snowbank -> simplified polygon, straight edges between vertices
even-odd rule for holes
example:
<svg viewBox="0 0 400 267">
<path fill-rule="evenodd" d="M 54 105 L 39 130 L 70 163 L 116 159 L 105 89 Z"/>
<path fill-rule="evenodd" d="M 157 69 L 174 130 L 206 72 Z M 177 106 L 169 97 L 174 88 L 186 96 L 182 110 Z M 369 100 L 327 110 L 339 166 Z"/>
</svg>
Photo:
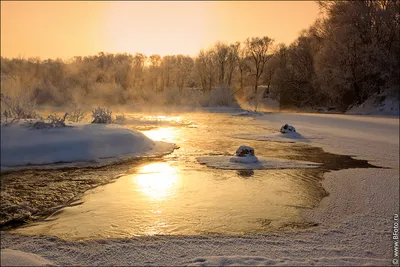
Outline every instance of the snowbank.
<svg viewBox="0 0 400 267">
<path fill-rule="evenodd" d="M 71 127 L 40 129 L 33 129 L 25 127 L 20 123 L 1 127 L 1 170 L 8 170 L 14 167 L 32 165 L 39 165 L 57 163 L 71 163 L 82 162 L 94 164 L 98 163 L 105 164 L 118 160 L 141 156 L 153 156 L 170 152 L 174 149 L 174 145 L 162 142 L 155 142 L 150 139 L 140 132 L 117 125 L 103 124 L 75 124 Z"/>
<path fill-rule="evenodd" d="M 382 115 L 399 116 L 400 112 L 399 108 L 400 104 L 399 100 L 394 97 L 389 97 L 384 94 L 380 95 L 373 95 L 365 101 L 365 102 L 358 106 L 351 107 L 346 113 L 351 114 L 377 115 Z"/>
<path fill-rule="evenodd" d="M 241 158 L 240 157 L 224 156 L 204 156 L 202 157 L 196 157 L 197 161 L 201 164 L 207 165 L 205 166 L 219 169 L 236 170 L 250 170 L 273 169 L 287 169 L 310 168 L 320 167 L 320 163 L 316 163 L 304 161 L 288 160 L 268 158 L 258 158 L 258 161 L 250 160 L 257 157 L 241 157 L 244 161 L 240 161 L 232 160 L 235 159 Z M 250 158 L 249 161 L 245 159 Z"/>
<path fill-rule="evenodd" d="M 26 253 L 21 251 L 9 249 L 5 249 L 1 250 L 1 266 L 46 266 L 53 265 L 55 264 L 37 255 L 30 253 Z"/>
</svg>

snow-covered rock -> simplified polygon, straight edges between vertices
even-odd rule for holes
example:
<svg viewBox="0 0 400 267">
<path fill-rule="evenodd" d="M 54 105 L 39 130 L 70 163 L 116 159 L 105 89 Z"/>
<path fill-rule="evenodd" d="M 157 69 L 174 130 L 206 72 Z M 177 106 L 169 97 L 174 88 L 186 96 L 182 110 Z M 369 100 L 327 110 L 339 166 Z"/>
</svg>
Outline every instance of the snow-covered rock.
<svg viewBox="0 0 400 267">
<path fill-rule="evenodd" d="M 240 157 L 244 157 L 255 156 L 254 148 L 247 146 L 240 146 L 236 151 L 236 156 Z"/>
<path fill-rule="evenodd" d="M 133 157 L 148 156 L 164 154 L 172 151 L 176 145 L 162 142 L 155 142 L 140 132 L 117 125 L 107 124 L 74 124 L 70 127 L 35 129 L 25 127 L 22 123 L 16 123 L 11 125 L 1 127 L 1 170 L 7 170 L 13 167 L 21 166 L 60 163 L 85 162 L 89 164 L 96 163 L 108 163 L 117 160 Z"/>
<path fill-rule="evenodd" d="M 286 124 L 285 125 L 281 127 L 280 131 L 281 133 L 296 132 L 296 130 L 293 126 Z"/>
</svg>

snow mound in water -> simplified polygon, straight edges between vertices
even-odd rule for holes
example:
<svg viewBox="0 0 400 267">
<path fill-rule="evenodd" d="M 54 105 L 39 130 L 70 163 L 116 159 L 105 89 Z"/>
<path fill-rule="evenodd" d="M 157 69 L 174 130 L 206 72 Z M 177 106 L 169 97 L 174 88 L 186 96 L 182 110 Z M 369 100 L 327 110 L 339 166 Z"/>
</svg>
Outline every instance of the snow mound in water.
<svg viewBox="0 0 400 267">
<path fill-rule="evenodd" d="M 283 133 L 296 132 L 296 131 L 295 127 L 291 126 L 292 125 L 285 124 L 285 125 L 281 127 L 280 132 Z"/>
<path fill-rule="evenodd" d="M 2 249 L 1 252 L 1 266 L 46 266 L 53 265 L 54 267 L 54 263 L 43 258 L 42 257 L 35 254 L 23 252 L 18 250 L 6 249 Z"/>
<path fill-rule="evenodd" d="M 248 156 L 242 157 L 238 156 L 234 156 L 229 159 L 230 162 L 239 163 L 245 163 L 243 164 L 250 163 L 256 163 L 258 162 L 258 158 L 255 156 Z"/>
<path fill-rule="evenodd" d="M 277 169 L 286 169 L 309 168 L 313 168 L 318 167 L 321 165 L 318 163 L 303 161 L 290 160 L 267 158 L 248 157 L 216 156 L 203 156 L 196 158 L 198 162 L 212 168 L 221 169 L 234 170 L 238 170 Z M 241 159 L 239 161 L 235 160 L 239 158 Z M 259 161 L 254 161 L 256 159 Z M 253 160 L 253 162 L 250 161 Z"/>
<path fill-rule="evenodd" d="M 263 135 L 257 134 L 236 134 L 231 137 L 236 138 L 250 140 L 262 141 L 283 142 L 287 142 L 291 143 L 298 142 L 310 142 L 310 139 L 316 139 L 313 137 L 306 137 L 297 132 L 290 132 L 283 134 L 279 132 L 280 133 L 272 133 Z"/>
<path fill-rule="evenodd" d="M 170 152 L 175 148 L 174 144 L 153 141 L 140 132 L 117 125 L 103 124 L 74 124 L 70 127 L 41 129 L 33 129 L 23 126 L 21 122 L 15 124 L 1 127 L 1 170 L 9 170 L 13 167 L 32 165 L 39 165 L 57 163 L 63 163 L 84 162 L 92 164 L 100 163 L 105 164 L 118 160 L 127 159 L 133 157 L 161 155 Z"/>
<path fill-rule="evenodd" d="M 241 146 L 235 151 L 236 156 L 230 158 L 229 161 L 235 163 L 256 163 L 258 162 L 258 158 L 255 155 L 255 153 L 254 148 L 247 146 Z"/>
</svg>

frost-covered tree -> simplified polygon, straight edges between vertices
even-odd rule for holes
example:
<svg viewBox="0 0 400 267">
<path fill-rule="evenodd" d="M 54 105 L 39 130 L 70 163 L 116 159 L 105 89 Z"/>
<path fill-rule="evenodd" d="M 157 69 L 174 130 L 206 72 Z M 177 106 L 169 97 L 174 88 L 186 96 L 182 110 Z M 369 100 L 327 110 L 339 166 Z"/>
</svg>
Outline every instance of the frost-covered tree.
<svg viewBox="0 0 400 267">
<path fill-rule="evenodd" d="M 400 5 L 399 1 L 369 1 L 339 1 L 319 2 L 320 6 L 325 13 L 325 18 L 321 21 L 318 33 L 323 40 L 323 47 L 316 57 L 316 68 L 317 76 L 322 88 L 334 102 L 339 103 L 344 109 L 352 104 L 360 104 L 373 94 L 377 93 L 399 84 L 399 34 L 400 30 L 398 12 Z"/>
<path fill-rule="evenodd" d="M 184 87 L 185 86 L 192 71 L 194 66 L 194 62 L 192 58 L 189 56 L 185 56 L 180 54 L 176 56 L 176 67 L 175 76 L 176 76 L 175 80 L 178 88 L 180 92 L 181 92 Z"/>
<path fill-rule="evenodd" d="M 263 38 L 255 37 L 246 39 L 245 44 L 246 57 L 248 57 L 251 63 L 249 69 L 251 74 L 254 78 L 253 84 L 254 86 L 254 93 L 257 94 L 258 87 L 260 78 L 263 73 L 265 65 L 271 57 L 271 48 L 273 40 L 266 36 L 262 37 Z"/>
<path fill-rule="evenodd" d="M 197 76 L 200 82 L 203 92 L 210 92 L 212 89 L 214 85 L 215 87 L 217 77 L 216 76 L 216 70 L 215 72 L 216 67 L 214 51 L 212 50 L 204 50 L 202 49 L 196 58 L 195 63 Z"/>
</svg>

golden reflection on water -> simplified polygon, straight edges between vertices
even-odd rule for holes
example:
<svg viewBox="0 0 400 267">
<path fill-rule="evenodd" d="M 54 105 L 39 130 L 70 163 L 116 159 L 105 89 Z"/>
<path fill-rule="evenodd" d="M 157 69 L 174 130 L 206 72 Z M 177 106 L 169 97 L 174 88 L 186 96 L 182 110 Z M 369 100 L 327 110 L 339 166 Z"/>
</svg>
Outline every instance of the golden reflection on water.
<svg viewBox="0 0 400 267">
<path fill-rule="evenodd" d="M 153 163 L 143 166 L 140 171 L 139 174 L 132 177 L 132 181 L 138 186 L 139 191 L 143 194 L 147 196 L 152 200 L 161 201 L 173 196 L 179 181 L 179 176 L 176 169 L 169 164 L 164 162 L 160 162 L 158 163 Z"/>
<path fill-rule="evenodd" d="M 176 137 L 179 131 L 179 130 L 174 127 L 162 127 L 160 128 L 154 129 L 146 131 L 142 131 L 143 135 L 144 134 L 151 139 L 155 141 L 162 141 L 175 143 L 176 141 Z"/>
<path fill-rule="evenodd" d="M 153 120 L 162 121 L 175 122 L 179 122 L 181 121 L 181 117 L 179 116 L 144 116 L 144 119 L 147 120 Z"/>
</svg>

